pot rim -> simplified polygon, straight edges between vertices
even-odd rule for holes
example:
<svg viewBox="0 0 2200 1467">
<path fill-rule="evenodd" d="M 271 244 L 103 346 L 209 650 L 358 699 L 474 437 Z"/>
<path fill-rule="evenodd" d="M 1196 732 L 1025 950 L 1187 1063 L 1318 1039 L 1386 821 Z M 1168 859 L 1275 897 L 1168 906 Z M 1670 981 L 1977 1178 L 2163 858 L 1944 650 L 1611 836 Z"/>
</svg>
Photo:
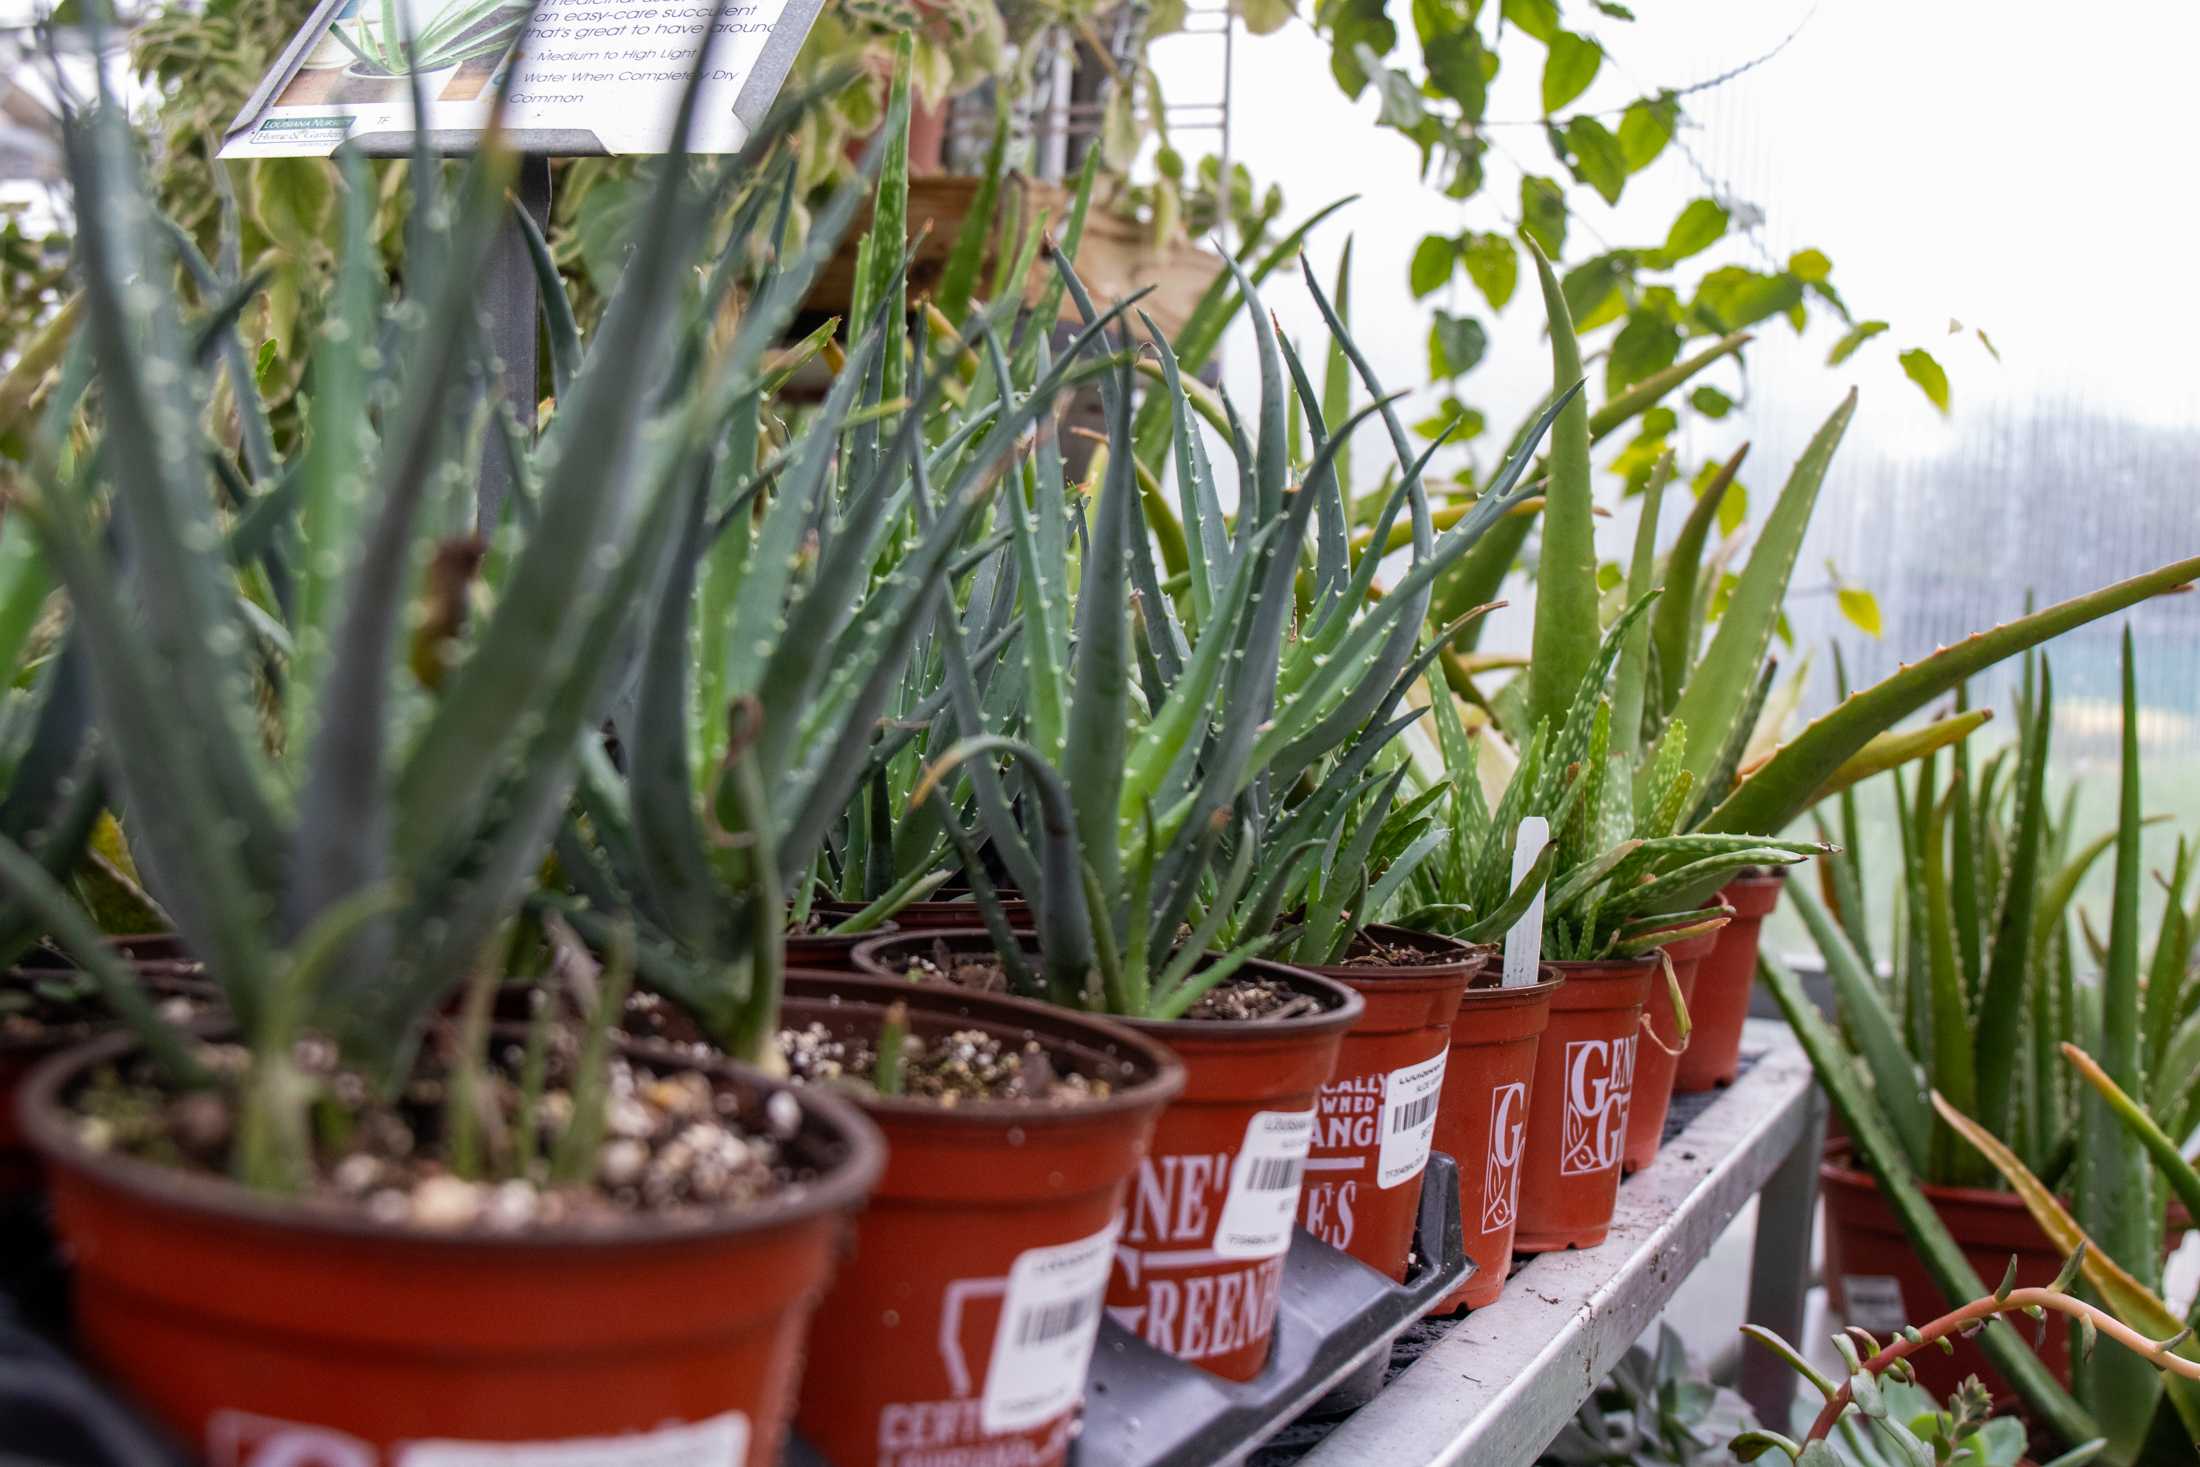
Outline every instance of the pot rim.
<svg viewBox="0 0 2200 1467">
<path fill-rule="evenodd" d="M 1343 964 L 1297 964 L 1302 970 L 1352 986 L 1361 984 L 1388 989 L 1422 988 L 1439 989 L 1456 983 L 1470 982 L 1488 967 L 1493 957 L 1487 948 L 1438 934 L 1418 932 L 1388 924 L 1373 924 L 1362 931 L 1386 935 L 1386 940 L 1406 939 L 1415 942 L 1440 944 L 1450 949 L 1449 954 L 1426 954 L 1426 961 L 1391 967 L 1366 967 Z"/>
<path fill-rule="evenodd" d="M 1918 1181 L 1917 1186 L 1929 1198 L 2002 1208 L 2009 1208 L 2029 1214 L 2020 1195 L 2014 1191 Z M 1867 1170 L 1850 1164 L 1855 1158 L 1853 1145 L 1844 1140 L 1838 1145 L 1829 1144 L 1821 1154 L 1820 1169 L 1822 1178 L 1836 1180 L 1884 1196 L 1877 1177 Z"/>
<path fill-rule="evenodd" d="M 1488 1003 L 1501 999 L 1527 1002 L 1543 996 L 1554 994 L 1565 986 L 1568 977 L 1553 964 L 1541 962 L 1538 966 L 1539 977 L 1535 983 L 1508 986 L 1500 983 L 1477 986 L 1471 985 L 1464 991 L 1462 1005 L 1477 1001 Z"/>
<path fill-rule="evenodd" d="M 1128 1052 L 1144 1063 L 1149 1073 L 1104 1098 L 1072 1105 L 1055 1105 L 1029 1099 L 960 1101 L 951 1106 L 916 1098 L 848 1095 L 840 1096 L 868 1114 L 971 1130 L 988 1129 L 1005 1122 L 1021 1127 L 1066 1128 L 1097 1119 L 1113 1119 L 1125 1113 L 1164 1107 L 1182 1092 L 1186 1077 L 1182 1061 L 1166 1046 L 1105 1016 L 1088 1014 L 1021 997 L 952 989 L 945 985 L 912 985 L 909 981 L 866 974 L 788 972 L 785 996 L 797 998 L 796 984 L 822 989 L 854 986 L 877 996 L 860 1000 L 885 1006 L 913 988 L 924 997 L 969 1004 L 973 1010 L 999 1008 L 1005 1023 L 1013 1024 L 1019 1016 L 1038 1022 L 1092 1031 L 1098 1040 Z M 820 992 L 821 1002 L 837 996 Z"/>
<path fill-rule="evenodd" d="M 1267 959 L 1251 958 L 1238 971 L 1245 974 L 1264 973 L 1287 980 L 1302 992 L 1310 992 L 1331 1006 L 1321 1012 L 1279 1020 L 1213 1020 L 1157 1019 L 1111 1014 L 1100 1016 L 1135 1032 L 1151 1034 L 1190 1032 L 1222 1038 L 1266 1035 L 1291 1037 L 1349 1029 L 1364 1013 L 1365 1000 L 1347 985 L 1305 969 Z M 945 929 L 883 938 L 858 948 L 855 958 L 877 960 L 875 951 L 905 941 L 981 944 L 990 951 L 993 940 L 983 928 Z"/>
<path fill-rule="evenodd" d="M 764 1092 L 790 1091 L 808 1119 L 820 1120 L 847 1149 L 845 1158 L 815 1179 L 786 1188 L 762 1203 L 684 1220 L 637 1214 L 604 1222 L 545 1224 L 511 1232 L 439 1231 L 371 1220 L 358 1207 L 320 1208 L 295 1200 L 254 1192 L 225 1177 L 173 1168 L 86 1147 L 65 1119 L 60 1093 L 86 1071 L 140 1047 L 136 1034 L 125 1031 L 98 1037 L 43 1060 L 26 1078 L 17 1098 L 17 1118 L 25 1138 L 50 1167 L 71 1169 L 154 1210 L 189 1213 L 202 1220 L 267 1228 L 296 1234 L 421 1249 L 546 1251 L 690 1244 L 783 1230 L 859 1207 L 885 1168 L 885 1143 L 875 1124 L 844 1097 L 786 1083 L 725 1060 L 711 1064 L 631 1045 L 627 1051 L 652 1063 L 677 1058 L 690 1068 Z"/>
</svg>

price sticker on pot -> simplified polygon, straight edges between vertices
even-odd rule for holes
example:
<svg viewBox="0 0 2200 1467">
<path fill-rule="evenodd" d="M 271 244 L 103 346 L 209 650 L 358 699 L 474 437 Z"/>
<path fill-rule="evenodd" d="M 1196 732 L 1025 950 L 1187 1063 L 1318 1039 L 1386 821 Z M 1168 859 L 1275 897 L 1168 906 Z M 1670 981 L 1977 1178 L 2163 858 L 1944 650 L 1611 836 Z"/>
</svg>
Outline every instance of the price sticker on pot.
<svg viewBox="0 0 2200 1467">
<path fill-rule="evenodd" d="M 1298 1208 L 1300 1187 L 1314 1135 L 1314 1111 L 1260 1111 L 1253 1116 L 1231 1169 L 1230 1184 L 1213 1244 L 1214 1254 L 1227 1259 L 1266 1259 L 1286 1252 Z"/>
<path fill-rule="evenodd" d="M 1113 1258 L 1117 1226 L 1113 1222 L 1105 1230 L 1073 1243 L 1025 1250 L 1013 1261 L 980 1402 L 981 1425 L 988 1434 L 1019 1432 L 1042 1426 L 1075 1406 L 1081 1395 L 1101 1320 L 1103 1299 Z"/>
<path fill-rule="evenodd" d="M 1508 931 L 1505 940 L 1502 982 L 1504 986 L 1526 986 L 1538 980 L 1546 886 L 1538 888 L 1525 911 Z M 1528 875 L 1550 841 L 1549 823 L 1542 817 L 1524 817 L 1518 827 L 1511 871 L 1511 886 L 1515 890 Z"/>
<path fill-rule="evenodd" d="M 1377 1174 L 1378 1187 L 1386 1189 L 1400 1185 L 1419 1175 L 1425 1167 L 1432 1148 L 1434 1131 L 1448 1050 L 1424 1062 L 1392 1071 L 1386 1078 L 1382 1111 Z"/>
</svg>

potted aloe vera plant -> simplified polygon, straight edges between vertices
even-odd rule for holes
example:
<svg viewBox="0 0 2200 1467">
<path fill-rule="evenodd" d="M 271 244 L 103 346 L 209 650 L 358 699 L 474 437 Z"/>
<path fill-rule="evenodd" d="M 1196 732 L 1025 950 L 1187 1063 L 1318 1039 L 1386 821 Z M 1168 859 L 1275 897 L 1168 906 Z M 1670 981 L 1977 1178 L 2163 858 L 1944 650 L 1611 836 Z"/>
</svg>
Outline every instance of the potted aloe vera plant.
<svg viewBox="0 0 2200 1467">
<path fill-rule="evenodd" d="M 1065 1459 L 1097 1331 L 1118 1212 L 1157 1115 L 1182 1085 L 1182 1069 L 1163 1047 L 1093 1017 L 998 995 L 786 970 L 785 893 L 810 878 L 833 829 L 878 754 L 874 732 L 920 641 L 960 641 L 957 601 L 998 559 L 968 554 L 1002 483 L 1022 477 L 1031 425 L 1047 417 L 1100 332 L 1091 329 L 1052 365 L 1008 374 L 957 405 L 943 397 L 928 328 L 907 344 L 889 325 L 902 314 L 902 240 L 888 233 L 906 175 L 898 121 L 908 102 L 897 86 L 874 225 L 859 251 L 878 271 L 865 292 L 877 305 L 781 472 L 765 482 L 762 395 L 752 391 L 729 405 L 725 476 L 739 488 L 722 500 L 707 474 L 682 485 L 681 532 L 649 608 L 635 699 L 614 721 L 624 768 L 597 764 L 559 850 L 587 903 L 571 919 L 606 944 L 628 910 L 640 922 L 643 982 L 682 1012 L 642 1011 L 664 1034 L 788 1074 L 804 1090 L 848 1091 L 889 1140 L 887 1169 L 810 1331 L 796 1420 L 810 1443 L 837 1463 L 891 1459 L 912 1442 L 1045 1464 Z M 793 553 L 807 534 L 821 547 L 813 557 Z M 759 292 L 783 288 L 769 263 Z"/>
<path fill-rule="evenodd" d="M 605 326 L 563 381 L 556 421 L 523 475 L 527 507 L 487 550 L 479 615 L 408 616 L 413 595 L 455 612 L 449 587 L 420 572 L 474 532 L 468 451 L 458 438 L 479 268 L 503 214 L 509 156 L 485 149 L 446 201 L 432 155 L 413 160 L 419 210 L 402 303 L 385 304 L 367 231 L 371 190 L 363 161 L 346 160 L 345 238 L 305 443 L 224 526 L 209 476 L 205 379 L 175 305 L 121 109 L 108 103 L 74 121 L 68 136 L 97 403 L 88 424 L 98 450 L 72 472 L 40 474 L 18 505 L 67 591 L 90 675 L 102 755 L 145 877 L 225 997 L 233 1029 L 185 1032 L 160 1023 L 60 885 L 20 846 L 0 843 L 0 880 L 126 1012 L 134 1031 L 55 1058 L 27 1081 L 20 1116 L 49 1168 L 57 1226 L 76 1261 L 76 1335 L 90 1356 L 185 1441 L 232 1458 L 288 1431 L 367 1456 L 399 1444 L 632 1442 L 762 1465 L 776 1459 L 801 1320 L 818 1296 L 842 1230 L 881 1166 L 877 1132 L 846 1103 L 728 1068 L 611 1054 L 602 1035 L 625 965 L 608 965 L 592 1039 L 491 1044 L 438 1018 L 469 973 L 494 981 L 505 928 L 541 865 L 582 755 L 611 701 L 618 649 L 680 530 L 681 488 L 714 451 L 723 408 L 752 382 L 785 313 L 758 306 L 703 372 L 718 300 L 673 287 L 700 252 L 712 203 L 683 159 L 664 167 Z M 272 534 L 291 573 L 278 619 L 239 602 L 233 557 Z M 127 547 L 126 567 L 101 553 L 108 535 Z M 256 681 L 279 648 L 280 683 Z"/>
<path fill-rule="evenodd" d="M 528 20 L 529 7 L 509 0 L 456 0 L 426 12 L 412 0 L 381 0 L 370 7 L 369 0 L 358 0 L 356 14 L 330 24 L 328 32 L 353 58 L 345 74 L 359 79 L 396 81 L 414 77 L 430 96 L 467 61 L 500 56 L 511 47 Z"/>
<path fill-rule="evenodd" d="M 1168 1044 L 1187 1065 L 1186 1095 L 1163 1116 L 1119 1240 L 1109 1308 L 1151 1343 L 1227 1378 L 1250 1379 L 1265 1361 L 1321 1085 L 1364 1002 L 1347 987 L 1255 957 L 1275 936 L 1255 931 L 1217 948 L 1260 861 L 1265 806 L 1364 728 L 1393 699 L 1414 655 L 1427 586 L 1506 508 L 1527 451 L 1486 505 L 1438 540 L 1430 530 L 1417 461 L 1384 398 L 1334 427 L 1290 492 L 1283 356 L 1265 314 L 1253 312 L 1263 375 L 1256 436 L 1237 449 L 1246 487 L 1234 525 L 1225 516 L 1173 354 L 1156 341 L 1192 552 L 1178 599 L 1162 583 L 1139 508 L 1128 367 L 1102 381 L 1110 428 L 1104 477 L 1079 571 L 1074 649 L 1063 572 L 1038 553 L 1043 543 L 1068 544 L 1063 484 L 1044 476 L 1032 485 L 1032 522 L 1010 521 L 1024 583 L 1022 738 L 989 728 L 967 668 L 951 667 L 961 729 L 985 729 L 942 754 L 920 795 L 935 800 L 949 772 L 968 772 L 981 829 L 1038 918 L 1028 941 L 997 920 L 962 941 L 887 937 L 858 953 L 885 974 L 961 978 L 1112 1015 Z M 1368 598 L 1374 562 L 1344 563 L 1347 532 L 1328 470 L 1354 426 L 1380 412 L 1400 454 L 1400 477 L 1383 508 L 1382 531 L 1410 513 L 1419 540 L 1413 565 L 1382 598 Z M 1311 525 L 1320 591 L 1301 609 L 1293 585 Z M 992 909 L 990 882 L 966 859 L 981 909 Z M 1148 714 L 1132 714 L 1135 677 Z"/>
<path fill-rule="evenodd" d="M 1831 909 L 1806 889 L 1791 894 L 1833 977 L 1842 1029 L 1872 1087 L 1875 1111 L 1950 1236 L 1982 1275 L 2015 1254 L 2021 1283 L 2051 1277 L 2068 1243 L 2045 1232 L 1966 1138 L 1976 1131 L 2048 1189 L 2074 1193 L 2090 1228 L 2140 1214 L 2148 1226 L 2118 1239 L 2120 1255 L 2144 1238 L 2142 1263 L 2161 1254 L 2162 1211 L 2126 1176 L 2113 1200 L 2088 1196 L 2090 1101 L 2057 1050 L 2063 1045 L 2104 1053 L 2128 1031 L 2146 1083 L 2135 1088 L 2172 1128 L 2189 1119 L 2195 1039 L 2178 1046 L 2191 952 L 2189 851 L 2179 851 L 2144 983 L 2125 995 L 2087 981 L 2072 931 L 2073 897 L 2088 869 L 2141 824 L 2136 750 L 2126 742 L 2127 799 L 2117 828 L 2081 842 L 2069 801 L 2054 798 L 2047 774 L 2054 709 L 2052 674 L 2043 658 L 2028 667 L 2018 701 L 2019 739 L 1974 767 L 1965 744 L 1952 750 L 1946 776 L 1927 759 L 1908 787 L 1895 775 L 1903 846 L 1895 891 L 1902 935 L 1882 976 L 1862 913 L 1865 862 L 1847 856 L 1826 870 Z M 1942 1311 L 1949 1300 L 1875 1178 L 1882 1161 L 1854 1131 L 1821 1169 L 1828 1205 L 1828 1275 L 1851 1319 L 1868 1327 Z M 1936 1388 L 1976 1371 L 2005 1393 L 2011 1385 L 1966 1341 L 1953 1357 L 1921 1367 Z M 2113 905 L 2118 938 L 2135 923 L 2139 869 L 2120 862 Z M 2071 1357 L 2064 1329 L 2040 1337 L 2040 1359 L 2067 1381 Z M 2140 961 L 2136 945 L 2130 954 L 2098 953 L 2107 972 Z M 1852 797 L 1844 793 L 1836 816 L 1844 828 L 1857 824 Z"/>
</svg>

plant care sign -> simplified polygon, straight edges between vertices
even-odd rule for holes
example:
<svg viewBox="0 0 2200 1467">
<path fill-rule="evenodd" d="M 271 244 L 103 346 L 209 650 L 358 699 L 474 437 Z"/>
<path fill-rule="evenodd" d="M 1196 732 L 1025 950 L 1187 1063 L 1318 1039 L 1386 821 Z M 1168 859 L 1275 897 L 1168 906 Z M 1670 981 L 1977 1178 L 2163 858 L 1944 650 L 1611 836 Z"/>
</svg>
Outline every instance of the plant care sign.
<svg viewBox="0 0 2200 1467">
<path fill-rule="evenodd" d="M 498 0 L 322 0 L 235 120 L 220 153 L 225 158 L 328 155 L 350 140 L 371 152 L 402 152 L 415 129 L 415 84 L 420 96 L 419 124 L 447 152 L 461 149 L 486 130 L 501 94 L 506 135 L 524 152 L 565 154 L 643 154 L 669 151 L 682 95 L 696 66 L 704 69 L 689 151 L 720 154 L 737 150 L 772 103 L 824 0 Z"/>
</svg>

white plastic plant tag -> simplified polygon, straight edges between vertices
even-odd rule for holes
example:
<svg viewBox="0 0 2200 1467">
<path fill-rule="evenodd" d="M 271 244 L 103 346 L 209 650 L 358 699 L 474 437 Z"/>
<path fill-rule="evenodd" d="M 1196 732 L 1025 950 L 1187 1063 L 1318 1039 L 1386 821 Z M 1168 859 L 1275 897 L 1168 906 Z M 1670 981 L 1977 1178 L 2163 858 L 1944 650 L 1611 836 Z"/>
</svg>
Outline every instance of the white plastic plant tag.
<svg viewBox="0 0 2200 1467">
<path fill-rule="evenodd" d="M 408 1442 L 394 1454 L 395 1467 L 741 1467 L 746 1458 L 751 1425 L 744 1412 L 732 1411 L 699 1422 L 670 1424 L 650 1430 L 613 1436 L 532 1442 L 479 1442 L 433 1439 Z"/>
<path fill-rule="evenodd" d="M 1533 984 L 1538 978 L 1546 887 L 1535 893 L 1527 909 L 1508 931 L 1505 940 L 1502 981 L 1503 986 L 1521 986 Z M 1531 816 L 1523 819 L 1518 828 L 1511 872 L 1511 886 L 1517 889 L 1550 840 L 1548 821 L 1542 817 Z"/>
<path fill-rule="evenodd" d="M 1266 1259 L 1286 1252 L 1298 1209 L 1300 1186 L 1314 1135 L 1314 1111 L 1260 1111 L 1252 1118 L 1232 1167 L 1229 1187 L 1212 1248 L 1217 1256 L 1229 1259 Z"/>
<path fill-rule="evenodd" d="M 1025 1250 L 1013 1261 L 981 1398 L 981 1425 L 988 1434 L 1019 1432 L 1042 1426 L 1077 1405 L 1096 1341 L 1118 1228 L 1113 1222 L 1101 1232 L 1068 1244 Z"/>
<path fill-rule="evenodd" d="M 1377 1178 L 1379 1187 L 1386 1189 L 1397 1186 L 1421 1174 L 1431 1153 L 1434 1129 L 1448 1052 L 1448 1048 L 1429 1060 L 1390 1072 L 1386 1079 L 1382 1112 Z"/>
</svg>

